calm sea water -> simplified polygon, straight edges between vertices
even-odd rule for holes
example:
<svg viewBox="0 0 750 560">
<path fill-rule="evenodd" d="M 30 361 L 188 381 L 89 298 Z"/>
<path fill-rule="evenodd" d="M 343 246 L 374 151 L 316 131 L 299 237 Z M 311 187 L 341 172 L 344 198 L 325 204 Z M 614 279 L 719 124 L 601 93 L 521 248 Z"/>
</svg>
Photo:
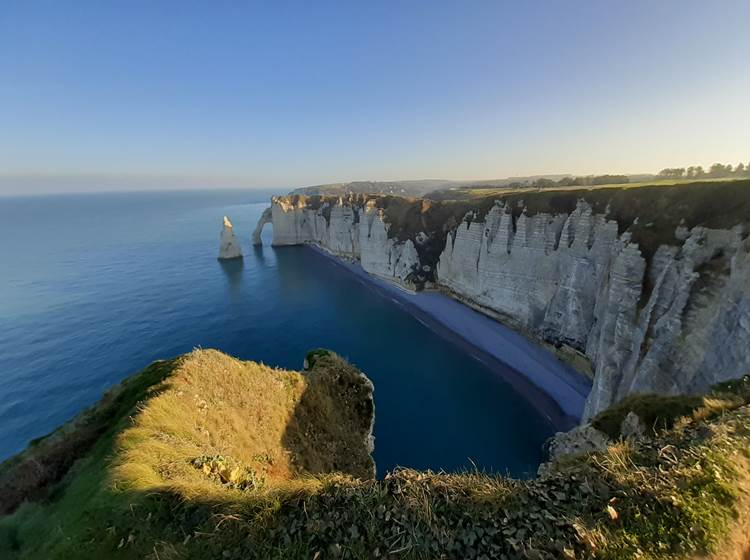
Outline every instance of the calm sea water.
<svg viewBox="0 0 750 560">
<path fill-rule="evenodd" d="M 270 248 L 270 226 L 264 232 L 265 247 L 252 249 L 249 236 L 271 193 L 222 191 L 218 192 L 136 193 L 0 198 L 0 459 L 22 450 L 29 440 L 52 430 L 98 399 L 109 387 L 154 360 L 174 356 L 198 346 L 217 348 L 234 356 L 298 370 L 308 349 L 329 347 L 360 367 L 374 381 L 376 402 L 375 457 L 380 475 L 396 466 L 453 470 L 477 464 L 478 468 L 522 475 L 534 472 L 541 457 L 541 446 L 553 429 L 520 394 L 450 341 L 438 336 L 399 307 L 326 258 L 302 247 Z M 247 255 L 241 264 L 222 265 L 216 260 L 221 219 L 225 214 L 231 217 Z"/>
</svg>

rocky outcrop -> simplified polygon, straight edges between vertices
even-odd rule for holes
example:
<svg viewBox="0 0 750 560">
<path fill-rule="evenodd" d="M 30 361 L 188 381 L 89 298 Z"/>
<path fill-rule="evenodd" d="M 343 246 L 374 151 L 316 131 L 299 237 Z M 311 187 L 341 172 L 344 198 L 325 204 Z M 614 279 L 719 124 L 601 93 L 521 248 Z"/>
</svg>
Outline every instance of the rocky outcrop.
<svg viewBox="0 0 750 560">
<path fill-rule="evenodd" d="M 376 477 L 376 466 L 372 458 L 375 446 L 374 426 L 375 428 L 374 385 L 367 375 L 353 367 L 348 367 L 347 378 L 338 377 L 335 381 L 335 385 L 343 397 L 339 398 L 362 413 L 355 423 L 361 426 L 360 433 L 362 437 L 363 446 L 368 456 L 368 468 L 371 472 L 371 479 Z M 303 371 L 309 375 L 317 367 L 323 366 L 323 371 L 329 372 L 336 369 L 330 367 L 331 362 L 338 365 L 342 362 L 349 366 L 341 358 L 331 351 L 324 349 L 317 349 L 309 352 L 303 361 Z M 354 392 L 350 389 L 354 387 Z"/>
<path fill-rule="evenodd" d="M 623 420 L 620 427 L 620 432 L 622 437 L 628 439 L 636 439 L 646 435 L 646 427 L 640 417 L 634 412 L 630 410 Z"/>
<path fill-rule="evenodd" d="M 565 456 L 576 455 L 606 450 L 611 441 L 606 434 L 598 430 L 589 424 L 585 424 L 566 432 L 558 432 L 554 437 L 549 440 L 547 447 L 548 457 L 550 461 L 555 461 Z"/>
<path fill-rule="evenodd" d="M 223 221 L 223 227 L 221 233 L 220 241 L 219 260 L 225 260 L 241 258 L 243 257 L 240 245 L 237 239 L 230 221 L 225 215 Z"/>
<path fill-rule="evenodd" d="M 545 443 L 545 449 L 548 460 L 539 466 L 538 475 L 545 476 L 555 471 L 555 462 L 566 457 L 604 451 L 614 442 L 607 434 L 590 423 L 585 423 L 566 432 L 558 432 Z M 632 409 L 625 416 L 621 423 L 617 440 L 624 439 L 638 439 L 646 437 L 647 429 L 643 421 Z"/>
<path fill-rule="evenodd" d="M 430 204 L 413 200 L 395 204 L 377 197 L 276 197 L 271 208 L 275 245 L 315 244 L 338 256 L 359 260 L 366 271 L 409 287 L 438 286 L 466 303 L 537 338 L 575 349 L 591 361 L 595 381 L 583 415 L 586 420 L 632 393 L 674 394 L 700 392 L 714 383 L 739 376 L 750 369 L 750 241 L 745 232 L 749 218 L 741 205 L 725 211 L 727 203 L 737 205 L 742 186 L 698 185 L 687 187 L 619 190 L 567 195 L 529 193 L 525 203 L 519 198 Z M 674 216 L 687 216 L 681 224 Z"/>
</svg>

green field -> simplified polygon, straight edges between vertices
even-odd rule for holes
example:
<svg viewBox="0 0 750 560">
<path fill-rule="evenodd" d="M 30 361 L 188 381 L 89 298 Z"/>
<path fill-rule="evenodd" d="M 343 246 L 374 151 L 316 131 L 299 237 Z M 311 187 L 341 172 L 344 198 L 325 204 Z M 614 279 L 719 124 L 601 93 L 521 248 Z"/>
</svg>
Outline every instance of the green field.
<svg viewBox="0 0 750 560">
<path fill-rule="evenodd" d="M 503 196 L 507 194 L 538 192 L 553 192 L 573 190 L 578 191 L 582 190 L 619 189 L 625 189 L 643 187 L 687 185 L 687 184 L 743 181 L 748 179 L 728 178 L 688 179 L 660 179 L 637 182 L 617 183 L 601 185 L 581 186 L 561 186 L 540 188 L 532 187 L 511 188 L 507 187 L 467 187 L 435 191 L 426 195 L 429 199 L 438 200 L 462 200 L 468 198 L 490 196 Z"/>
</svg>

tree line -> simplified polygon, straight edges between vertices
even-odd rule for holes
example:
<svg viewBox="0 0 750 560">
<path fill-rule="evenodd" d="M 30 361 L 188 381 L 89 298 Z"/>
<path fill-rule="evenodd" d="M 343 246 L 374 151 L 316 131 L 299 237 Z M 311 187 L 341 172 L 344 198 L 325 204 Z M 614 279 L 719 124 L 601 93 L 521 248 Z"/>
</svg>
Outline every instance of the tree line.
<svg viewBox="0 0 750 560">
<path fill-rule="evenodd" d="M 750 177 L 750 164 L 739 163 L 735 166 L 728 164 L 714 163 L 707 171 L 701 166 L 696 166 L 662 169 L 657 175 L 663 178 L 678 179 L 685 178 L 689 179 L 712 178 L 745 177 Z"/>
<path fill-rule="evenodd" d="M 560 186 L 566 187 L 573 186 L 589 186 L 611 184 L 628 183 L 630 178 L 626 175 L 615 175 L 607 174 L 605 175 L 596 175 L 569 177 L 564 177 L 556 181 L 551 179 L 544 178 L 540 178 L 530 182 L 511 182 L 508 186 L 512 188 L 530 187 L 545 188 Z"/>
<path fill-rule="evenodd" d="M 728 164 L 714 163 L 707 171 L 701 166 L 694 166 L 662 169 L 657 175 L 658 178 L 673 179 L 691 179 L 745 177 L 750 177 L 750 164 L 739 163 L 735 166 Z M 606 175 L 570 176 L 555 180 L 547 178 L 540 178 L 533 180 L 515 181 L 508 184 L 508 188 L 533 188 L 542 189 L 554 187 L 589 186 L 629 183 L 631 178 L 627 175 L 605 174 Z"/>
</svg>

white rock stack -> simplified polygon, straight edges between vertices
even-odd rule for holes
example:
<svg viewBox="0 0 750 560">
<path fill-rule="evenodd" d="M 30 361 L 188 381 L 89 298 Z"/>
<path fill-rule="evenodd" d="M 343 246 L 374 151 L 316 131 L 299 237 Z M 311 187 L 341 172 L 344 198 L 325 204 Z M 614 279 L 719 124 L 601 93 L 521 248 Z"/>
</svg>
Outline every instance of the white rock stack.
<svg viewBox="0 0 750 560">
<path fill-rule="evenodd" d="M 243 257 L 240 245 L 233 230 L 233 227 L 228 217 L 224 216 L 223 221 L 223 227 L 220 239 L 220 249 L 218 259 L 223 260 L 235 259 Z"/>
</svg>

